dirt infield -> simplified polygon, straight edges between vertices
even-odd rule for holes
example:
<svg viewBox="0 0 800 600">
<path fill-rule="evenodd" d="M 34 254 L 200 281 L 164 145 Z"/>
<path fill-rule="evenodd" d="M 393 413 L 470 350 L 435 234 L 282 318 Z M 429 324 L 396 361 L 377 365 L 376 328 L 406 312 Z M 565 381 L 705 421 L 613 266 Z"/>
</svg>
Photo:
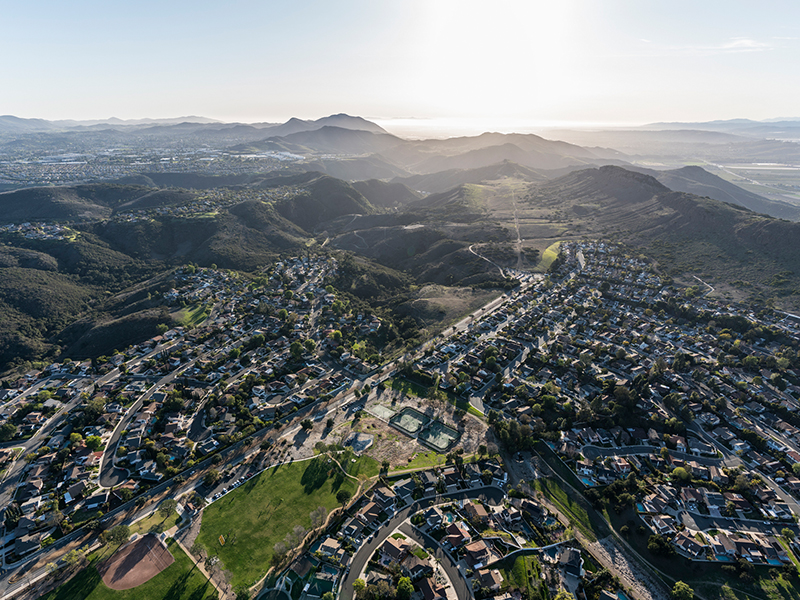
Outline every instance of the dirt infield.
<svg viewBox="0 0 800 600">
<path fill-rule="evenodd" d="M 98 570 L 105 585 L 114 590 L 124 590 L 136 587 L 147 581 L 165 569 L 174 562 L 174 558 L 164 544 L 154 535 L 148 534 L 135 541 L 124 546 L 101 565 Z"/>
</svg>

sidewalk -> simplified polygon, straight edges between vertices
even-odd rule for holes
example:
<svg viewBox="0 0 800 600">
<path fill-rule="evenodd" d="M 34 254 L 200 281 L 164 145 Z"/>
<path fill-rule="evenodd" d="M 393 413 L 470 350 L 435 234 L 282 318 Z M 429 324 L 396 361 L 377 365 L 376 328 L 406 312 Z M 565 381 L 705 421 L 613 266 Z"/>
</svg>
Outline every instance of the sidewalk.
<svg viewBox="0 0 800 600">
<path fill-rule="evenodd" d="M 228 596 L 216 583 L 211 576 L 205 569 L 202 563 L 197 561 L 192 554 L 177 538 L 173 538 L 178 545 L 188 556 L 200 571 L 215 588 L 219 595 L 220 600 L 225 600 Z"/>
</svg>

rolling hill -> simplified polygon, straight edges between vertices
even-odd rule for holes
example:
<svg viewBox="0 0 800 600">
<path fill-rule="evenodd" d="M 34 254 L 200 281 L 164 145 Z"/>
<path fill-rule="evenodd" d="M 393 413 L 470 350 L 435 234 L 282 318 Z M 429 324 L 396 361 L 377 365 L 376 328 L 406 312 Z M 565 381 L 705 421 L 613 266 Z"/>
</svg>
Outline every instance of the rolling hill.
<svg viewBox="0 0 800 600">
<path fill-rule="evenodd" d="M 672 190 L 690 193 L 700 196 L 705 196 L 725 202 L 742 206 L 752 211 L 794 221 L 800 221 L 800 207 L 788 203 L 768 199 L 739 187 L 697 166 L 688 166 L 680 169 L 665 171 L 659 171 L 637 168 L 630 169 L 651 175 Z"/>
<path fill-rule="evenodd" d="M 690 282 L 692 273 L 732 293 L 762 301 L 771 296 L 787 307 L 800 304 L 800 224 L 758 214 L 740 206 L 669 189 L 652 176 L 615 167 L 610 166 L 576 171 L 557 179 L 534 186 L 526 200 L 530 208 L 559 211 L 574 229 L 578 225 L 582 236 L 614 239 L 639 248 L 644 253 L 654 257 L 666 272 Z"/>
<path fill-rule="evenodd" d="M 547 177 L 539 171 L 526 167 L 510 161 L 505 160 L 498 163 L 474 169 L 454 169 L 427 174 L 396 178 L 391 181 L 401 183 L 412 189 L 430 193 L 444 192 L 465 184 L 474 184 L 506 178 L 514 178 L 532 182 L 545 180 Z"/>
</svg>

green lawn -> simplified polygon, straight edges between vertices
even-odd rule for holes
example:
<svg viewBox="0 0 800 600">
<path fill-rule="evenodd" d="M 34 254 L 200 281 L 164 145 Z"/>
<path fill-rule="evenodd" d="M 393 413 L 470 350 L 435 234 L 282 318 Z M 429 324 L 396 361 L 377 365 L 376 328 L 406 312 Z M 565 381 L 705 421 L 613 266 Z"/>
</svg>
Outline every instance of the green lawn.
<svg viewBox="0 0 800 600">
<path fill-rule="evenodd" d="M 388 387 L 396 391 L 398 391 L 407 395 L 418 397 L 426 397 L 428 391 L 422 385 L 412 382 L 404 378 L 398 377 L 387 379 L 385 382 Z"/>
<path fill-rule="evenodd" d="M 167 542 L 170 551 L 175 558 L 175 562 L 152 579 L 137 587 L 129 590 L 114 591 L 103 584 L 96 567 L 98 561 L 96 557 L 90 566 L 52 592 L 42 597 L 45 600 L 171 600 L 210 600 L 217 597 L 217 591 L 176 543 L 171 539 Z"/>
<path fill-rule="evenodd" d="M 392 468 L 393 471 L 412 469 L 424 469 L 445 464 L 446 460 L 446 455 L 432 451 L 417 453 L 412 460 L 405 464 L 402 464 Z"/>
<path fill-rule="evenodd" d="M 131 533 L 136 533 L 145 534 L 149 532 L 160 533 L 167 530 L 176 525 L 179 521 L 179 515 L 174 511 L 170 516 L 165 519 L 159 515 L 157 509 L 153 514 L 140 520 L 130 526 Z"/>
<path fill-rule="evenodd" d="M 381 469 L 380 463 L 376 460 L 366 455 L 358 457 L 350 448 L 336 458 L 348 474 L 361 480 L 365 480 L 378 475 Z"/>
<path fill-rule="evenodd" d="M 548 596 L 544 593 L 542 580 L 540 578 L 540 571 L 537 559 L 532 554 L 504 560 L 499 563 L 498 567 L 504 580 L 503 587 L 510 589 L 517 589 L 523 592 L 523 596 L 532 599 L 545 598 Z"/>
<path fill-rule="evenodd" d="M 356 482 L 345 477 L 334 461 L 328 462 L 328 457 L 320 456 L 313 460 L 278 466 L 260 474 L 206 508 L 203 515 L 201 530 L 197 540 L 208 550 L 209 555 L 217 555 L 233 576 L 232 583 L 234 587 L 253 584 L 264 575 L 271 565 L 274 545 L 283 539 L 296 524 L 310 528 L 310 513 L 321 505 L 330 511 L 337 506 L 336 495 L 340 489 L 347 489 L 351 494 L 356 492 Z M 225 545 L 220 545 L 219 536 L 225 536 Z"/>
<path fill-rule="evenodd" d="M 548 247 L 542 254 L 541 262 L 537 265 L 536 270 L 542 272 L 546 272 L 558 256 L 561 242 L 556 242 Z"/>
<path fill-rule="evenodd" d="M 598 514 L 595 519 L 591 518 L 587 510 L 572 498 L 561 486 L 556 480 L 548 478 L 541 478 L 534 481 L 535 488 L 546 496 L 552 502 L 570 519 L 570 524 L 578 529 L 588 538 L 592 541 L 605 535 L 607 527 Z"/>
<path fill-rule="evenodd" d="M 193 328 L 201 324 L 209 315 L 211 309 L 209 305 L 205 304 L 197 304 L 184 308 L 175 315 L 175 320 L 185 327 L 189 328 Z"/>
</svg>

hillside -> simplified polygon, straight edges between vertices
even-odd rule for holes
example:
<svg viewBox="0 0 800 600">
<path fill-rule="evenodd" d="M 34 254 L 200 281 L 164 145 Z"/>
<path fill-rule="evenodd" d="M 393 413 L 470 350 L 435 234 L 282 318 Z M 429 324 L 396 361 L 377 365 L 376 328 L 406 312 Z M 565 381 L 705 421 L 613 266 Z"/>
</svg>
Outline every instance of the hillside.
<svg viewBox="0 0 800 600">
<path fill-rule="evenodd" d="M 331 177 L 321 175 L 314 178 L 300 188 L 301 192 L 293 197 L 278 203 L 276 209 L 279 214 L 293 223 L 309 232 L 313 231 L 321 223 L 349 214 L 369 214 L 376 211 L 367 199 L 348 183 Z"/>
<path fill-rule="evenodd" d="M 640 169 L 636 170 L 650 174 L 671 189 L 711 198 L 745 207 L 755 212 L 795 221 L 800 221 L 800 207 L 792 204 L 768 199 L 737 186 L 697 166 L 688 166 L 680 169 L 667 171 L 652 171 Z"/>
<path fill-rule="evenodd" d="M 381 208 L 390 208 L 402 206 L 412 201 L 419 199 L 420 195 L 401 183 L 388 183 L 375 179 L 365 180 L 352 183 L 353 188 L 363 195 L 373 206 Z"/>
<path fill-rule="evenodd" d="M 385 133 L 379 134 L 333 126 L 326 126 L 310 131 L 304 131 L 280 137 L 270 138 L 272 141 L 289 143 L 294 147 L 301 147 L 324 153 L 345 154 L 374 154 L 405 143 L 401 138 Z"/>
<path fill-rule="evenodd" d="M 0 211 L 2 223 L 14 223 L 44 221 L 65 221 L 108 218 L 117 208 L 126 203 L 133 203 L 152 193 L 151 189 L 136 185 L 94 184 L 63 187 L 29 188 L 0 193 Z M 156 201 L 162 201 L 169 198 L 163 196 Z"/>
<path fill-rule="evenodd" d="M 563 177 L 533 187 L 525 201 L 531 209 L 548 209 L 556 212 L 584 237 L 605 237 L 629 244 L 654 257 L 666 272 L 691 284 L 696 284 L 693 273 L 735 298 L 750 298 L 763 302 L 768 298 L 776 299 L 781 306 L 794 307 L 800 303 L 800 224 L 760 215 L 742 207 L 669 189 L 651 176 L 615 167 L 575 171 Z"/>
<path fill-rule="evenodd" d="M 426 174 L 403 177 L 396 177 L 393 182 L 401 183 L 412 189 L 430 193 L 444 192 L 465 184 L 474 184 L 506 178 L 514 178 L 532 182 L 546 180 L 545 175 L 538 171 L 507 160 L 486 166 L 473 169 L 454 169 Z"/>
</svg>

